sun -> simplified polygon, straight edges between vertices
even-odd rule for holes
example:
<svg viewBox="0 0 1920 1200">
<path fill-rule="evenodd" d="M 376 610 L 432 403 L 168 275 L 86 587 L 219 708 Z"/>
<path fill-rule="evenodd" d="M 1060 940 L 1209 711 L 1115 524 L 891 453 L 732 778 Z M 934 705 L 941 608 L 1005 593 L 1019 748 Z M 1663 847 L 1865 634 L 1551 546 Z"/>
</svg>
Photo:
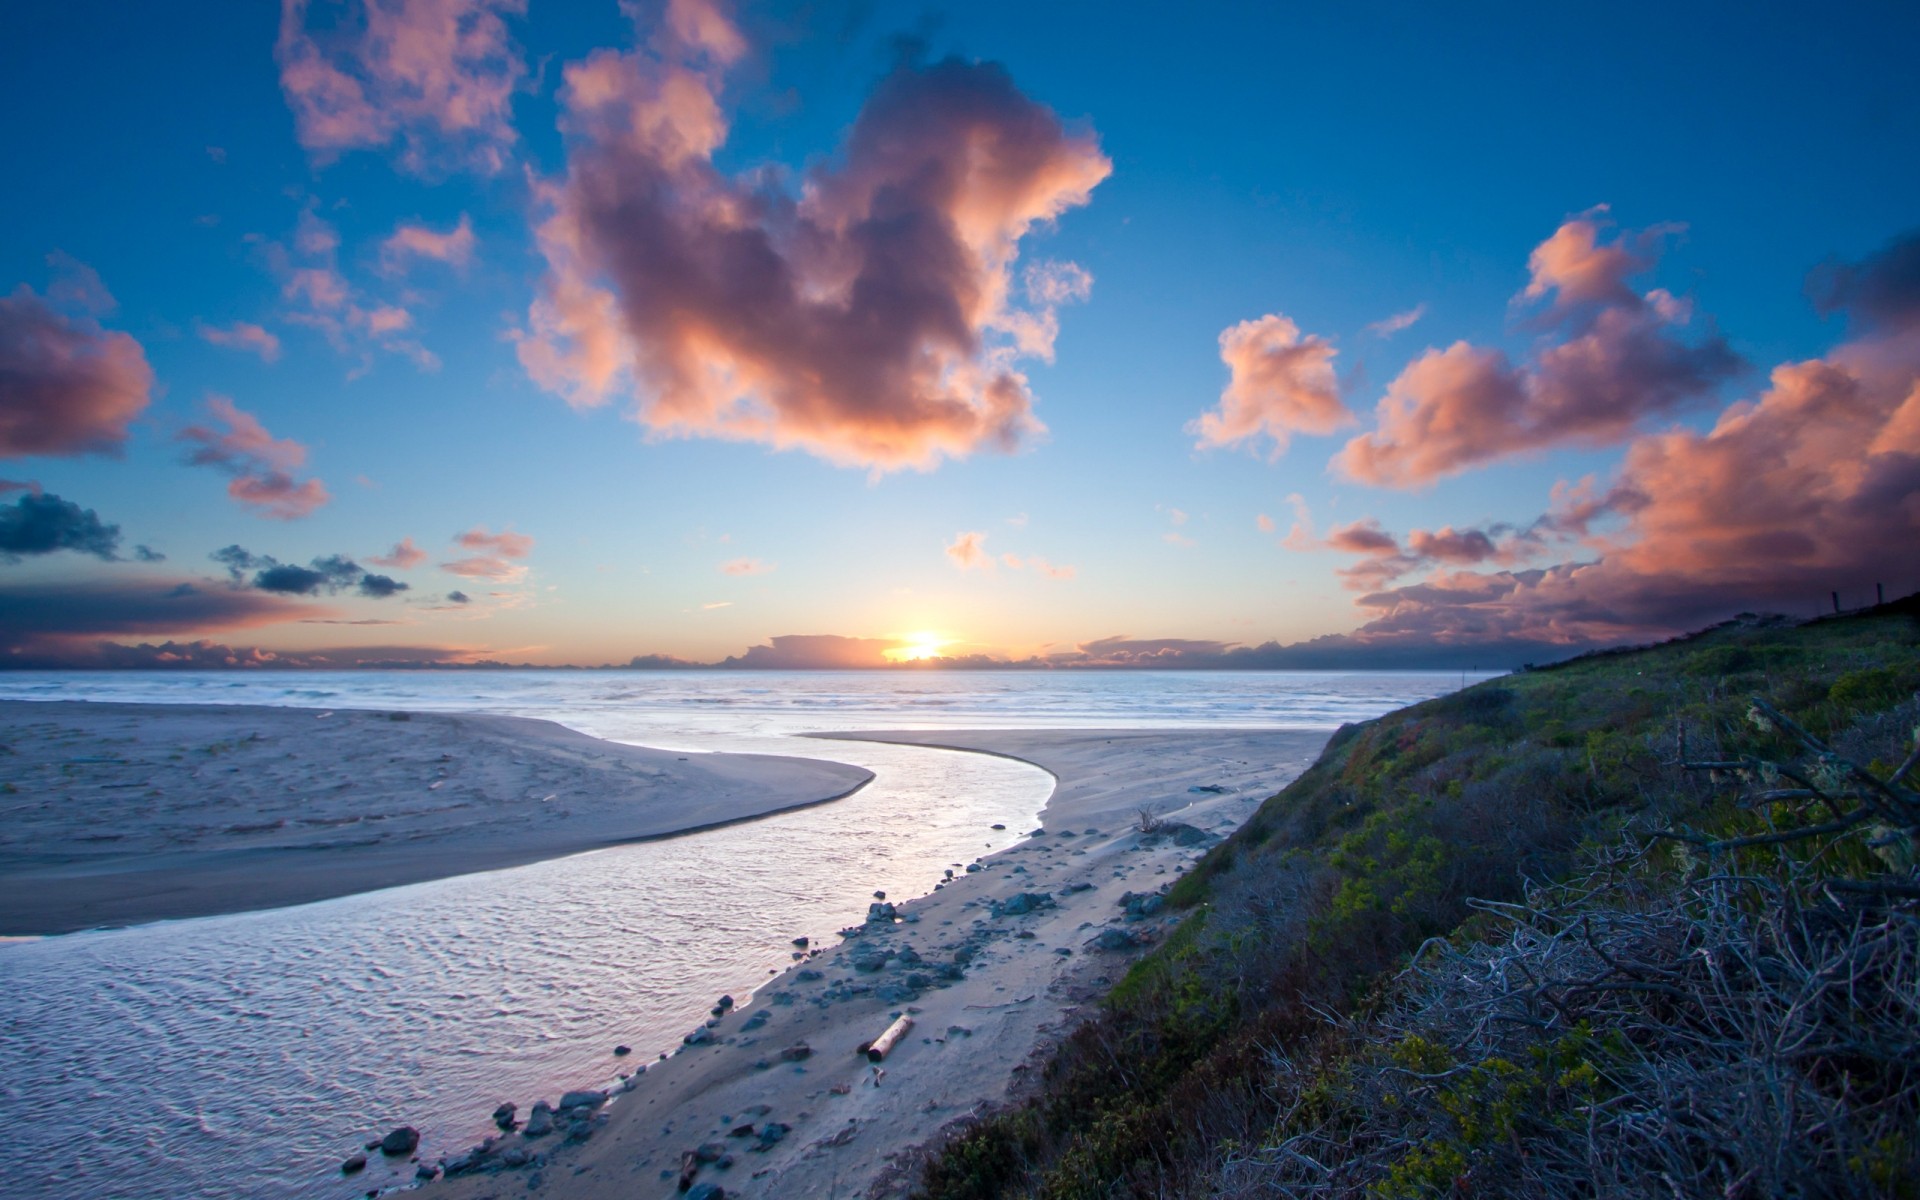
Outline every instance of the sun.
<svg viewBox="0 0 1920 1200">
<path fill-rule="evenodd" d="M 951 642 L 936 632 L 926 631 L 901 635 L 898 640 L 902 643 L 885 651 L 885 657 L 890 661 L 898 663 L 920 661 L 938 657 L 942 648 Z"/>
</svg>

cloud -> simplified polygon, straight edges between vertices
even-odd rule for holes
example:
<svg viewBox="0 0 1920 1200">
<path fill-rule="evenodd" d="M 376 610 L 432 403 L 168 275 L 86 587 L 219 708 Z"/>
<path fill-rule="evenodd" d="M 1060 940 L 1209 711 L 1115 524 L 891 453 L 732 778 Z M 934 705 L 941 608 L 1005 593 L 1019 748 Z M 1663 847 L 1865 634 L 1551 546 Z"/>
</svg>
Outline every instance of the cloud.
<svg viewBox="0 0 1920 1200">
<path fill-rule="evenodd" d="M 325 610 L 271 595 L 202 584 L 192 580 L 118 579 L 114 580 L 0 586 L 0 649 L 10 656 L 8 665 L 24 665 L 16 658 L 37 649 L 43 652 L 104 637 L 161 635 L 247 628 L 324 614 Z"/>
<path fill-rule="evenodd" d="M 1429 349 L 1400 373 L 1376 408 L 1376 430 L 1352 439 L 1334 459 L 1335 468 L 1351 480 L 1406 489 L 1516 454 L 1567 444 L 1594 447 L 1617 444 L 1654 418 L 1669 417 L 1701 404 L 1745 365 L 1716 333 L 1689 345 L 1677 336 L 1690 317 L 1688 305 L 1658 288 L 1642 295 L 1629 287 L 1628 278 L 1652 267 L 1662 229 L 1600 242 L 1599 218 L 1590 215 L 1569 219 L 1532 254 L 1532 280 L 1517 302 L 1548 302 L 1541 320 L 1559 336 L 1519 366 L 1500 351 L 1458 342 L 1443 350 Z"/>
<path fill-rule="evenodd" d="M 1365 332 L 1379 338 L 1383 339 L 1409 328 L 1423 318 L 1427 311 L 1427 305 L 1423 302 L 1414 307 L 1365 326 Z"/>
<path fill-rule="evenodd" d="M 733 606 L 733 602 L 729 601 L 713 602 L 703 603 L 700 607 L 702 611 L 713 611 Z"/>
<path fill-rule="evenodd" d="M 296 480 L 291 473 L 305 463 L 307 449 L 294 439 L 275 439 L 258 419 L 242 410 L 226 397 L 210 395 L 205 406 L 221 427 L 195 425 L 182 429 L 177 439 L 197 446 L 186 456 L 188 464 L 210 466 L 229 474 L 228 494 L 233 500 L 256 511 L 256 515 L 283 520 L 301 519 L 328 502 L 331 497 L 319 479 Z"/>
<path fill-rule="evenodd" d="M 1684 631 L 1744 611 L 1814 612 L 1835 589 L 1856 600 L 1881 582 L 1895 595 L 1920 587 L 1920 565 L 1911 548 L 1920 542 L 1920 324 L 1900 320 L 1901 254 L 1884 253 L 1844 268 L 1848 296 L 1863 307 L 1847 313 L 1865 332 L 1819 359 L 1780 364 L 1758 396 L 1730 405 L 1708 431 L 1677 429 L 1636 437 L 1611 483 L 1556 486 L 1551 510 L 1527 532 L 1581 537 L 1588 558 L 1538 569 L 1488 572 L 1443 569 L 1417 583 L 1365 595 L 1358 601 L 1371 618 L 1355 635 L 1364 640 L 1473 642 L 1515 638 L 1569 646 L 1645 639 Z M 1435 537 L 1427 552 L 1443 563 L 1472 564 L 1482 548 L 1476 540 Z"/>
<path fill-rule="evenodd" d="M 1064 582 L 1073 580 L 1077 573 L 1077 567 L 1070 565 L 1056 566 L 1037 556 L 1030 556 L 1026 561 L 1026 565 L 1044 577 L 1056 581 Z"/>
<path fill-rule="evenodd" d="M 1277 528 L 1275 521 L 1270 515 L 1262 513 L 1256 515 L 1256 528 L 1263 533 L 1274 533 Z"/>
<path fill-rule="evenodd" d="M 833 157 L 819 160 L 798 186 L 770 168 L 730 177 L 713 164 L 729 129 L 717 95 L 724 69 L 745 51 L 739 33 L 707 0 L 674 0 L 647 50 L 598 52 L 566 67 L 561 96 L 569 149 L 565 176 L 535 186 L 544 214 L 536 236 L 548 270 L 518 341 L 519 358 L 533 381 L 583 407 L 630 399 L 630 415 L 654 435 L 716 437 L 802 450 L 832 462 L 884 471 L 933 465 L 984 448 L 1009 451 L 1043 431 L 1019 359 L 1051 353 L 1051 305 L 1081 294 L 1083 272 L 1062 265 L 1034 276 L 1025 308 L 1012 298 L 1012 275 L 1025 235 L 1085 202 L 1112 168 L 1092 133 L 1069 131 L 1053 112 L 1023 95 L 1001 66 L 949 60 L 927 65 L 904 61 L 879 83 Z"/>
<path fill-rule="evenodd" d="M 248 351 L 256 354 L 265 362 L 272 363 L 277 361 L 281 352 L 281 343 L 277 336 L 259 325 L 243 321 L 235 321 L 230 326 L 222 327 L 201 324 L 198 329 L 199 336 L 208 343 L 225 348 Z"/>
<path fill-rule="evenodd" d="M 413 543 L 410 537 L 405 537 L 386 554 L 374 556 L 367 560 L 375 565 L 395 569 L 410 569 L 427 560 L 428 554 Z"/>
<path fill-rule="evenodd" d="M 382 575 L 368 573 L 357 563 L 343 555 L 318 556 L 306 567 L 282 563 L 269 555 L 257 555 L 234 543 L 214 552 L 208 557 L 226 568 L 231 581 L 257 590 L 284 595 L 333 595 L 350 588 L 369 598 L 385 598 L 410 589 L 409 585 Z"/>
<path fill-rule="evenodd" d="M 440 564 L 440 569 L 468 578 L 485 579 L 497 582 L 516 582 L 525 577 L 528 567 L 513 561 L 527 557 L 536 542 L 533 537 L 506 529 L 494 533 L 481 526 L 476 526 L 454 538 L 456 546 L 479 552 L 472 556 Z"/>
<path fill-rule="evenodd" d="M 466 593 L 457 590 L 446 593 L 446 600 L 450 603 L 461 605 L 465 605 L 471 603 L 471 599 Z"/>
<path fill-rule="evenodd" d="M 777 569 L 776 565 L 752 558 L 743 557 L 729 561 L 720 565 L 719 572 L 725 575 L 739 577 L 769 574 Z"/>
<path fill-rule="evenodd" d="M 503 18 L 525 13 L 525 0 L 368 0 L 361 4 L 322 5 L 335 19 L 329 28 L 312 29 L 308 0 L 283 0 L 276 54 L 283 90 L 295 117 L 298 139 L 317 161 L 327 163 L 343 151 L 398 145 L 398 162 L 407 171 L 430 174 L 451 165 L 491 174 L 508 163 L 516 138 L 511 119 L 511 99 L 528 72 Z"/>
<path fill-rule="evenodd" d="M 380 253 L 382 268 L 390 273 L 401 273 L 414 261 L 428 258 L 462 270 L 471 263 L 476 242 L 469 215 L 463 213 L 453 229 L 443 233 L 418 224 L 402 224 L 381 244 Z"/>
<path fill-rule="evenodd" d="M 130 645 L 92 638 L 47 638 L 10 650 L 10 657 L 0 659 L 0 666 L 38 669 L 191 670 L 256 669 L 260 670 L 417 668 L 468 664 L 479 652 L 466 648 L 430 646 L 364 646 L 328 649 L 293 650 L 230 646 L 207 639 Z"/>
<path fill-rule="evenodd" d="M 963 570 L 976 569 L 990 572 L 994 565 L 993 556 L 983 547 L 987 534 L 976 531 L 957 532 L 953 541 L 944 547 L 945 554 L 957 568 Z"/>
<path fill-rule="evenodd" d="M 12 506 L 0 506 L 0 562 L 18 562 L 24 556 L 38 556 L 64 550 L 87 554 L 109 561 L 116 560 L 120 536 L 119 526 L 102 523 L 96 512 L 52 494 L 34 491 L 21 496 Z"/>
<path fill-rule="evenodd" d="M 834 635 L 783 635 L 770 638 L 769 644 L 752 646 L 741 656 L 730 656 L 718 665 L 723 667 L 774 670 L 797 669 L 865 669 L 891 666 L 886 651 L 900 648 L 903 643 L 890 639 L 845 637 Z"/>
<path fill-rule="evenodd" d="M 1825 314 L 1844 311 L 1864 327 L 1899 330 L 1920 322 L 1920 231 L 1896 238 L 1879 251 L 1857 264 L 1826 263 L 1810 274 L 1807 287 L 1817 310 Z"/>
<path fill-rule="evenodd" d="M 268 267 L 280 281 L 281 295 L 290 307 L 282 316 L 286 322 L 317 330 L 337 352 L 359 358 L 353 376 L 372 369 L 372 347 L 408 358 L 422 371 L 434 371 L 441 365 L 437 356 L 406 334 L 414 328 L 413 314 L 403 306 L 373 299 L 352 286 L 338 268 L 339 233 L 309 205 L 298 217 L 291 250 L 275 242 L 264 253 Z"/>
<path fill-rule="evenodd" d="M 139 342 L 126 333 L 102 329 L 95 317 L 114 308 L 114 302 L 92 269 L 63 255 L 53 255 L 54 279 L 44 299 L 24 283 L 0 300 L 0 457 L 97 454 L 118 456 L 127 439 L 129 425 L 150 403 L 155 378 Z"/>
<path fill-rule="evenodd" d="M 1221 359 L 1230 369 L 1230 379 L 1215 410 L 1206 412 L 1189 424 L 1186 431 L 1198 437 L 1198 448 L 1233 446 L 1265 438 L 1271 440 L 1271 458 L 1284 454 L 1293 433 L 1328 434 L 1354 422 L 1353 416 L 1341 399 L 1333 367 L 1334 347 L 1326 339 L 1313 335 L 1302 336 L 1295 322 L 1283 316 L 1271 314 L 1227 328 L 1219 337 Z"/>
</svg>

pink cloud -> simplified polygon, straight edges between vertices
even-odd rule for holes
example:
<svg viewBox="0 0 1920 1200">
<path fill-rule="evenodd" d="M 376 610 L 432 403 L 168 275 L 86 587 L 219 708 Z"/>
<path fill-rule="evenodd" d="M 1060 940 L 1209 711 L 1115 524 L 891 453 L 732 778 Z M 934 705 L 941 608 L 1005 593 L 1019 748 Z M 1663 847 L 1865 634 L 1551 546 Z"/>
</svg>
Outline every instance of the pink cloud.
<svg viewBox="0 0 1920 1200">
<path fill-rule="evenodd" d="M 115 305 L 93 270 L 61 254 L 49 257 L 57 273 L 45 299 L 24 284 L 0 299 L 0 456 L 118 454 L 128 438 L 128 427 L 150 401 L 155 378 L 139 342 L 124 332 L 104 330 L 94 318 Z"/>
<path fill-rule="evenodd" d="M 1412 308 L 1367 325 L 1364 330 L 1373 336 L 1384 339 L 1409 328 L 1423 318 L 1427 311 L 1427 304 L 1421 303 Z"/>
<path fill-rule="evenodd" d="M 277 336 L 259 325 L 243 321 L 237 321 L 226 327 L 201 325 L 198 330 L 199 336 L 212 345 L 255 353 L 264 361 L 270 363 L 277 361 L 281 352 L 281 343 Z"/>
<path fill-rule="evenodd" d="M 424 174 L 452 164 L 491 174 L 508 163 L 516 138 L 511 121 L 511 99 L 528 72 L 503 18 L 524 14 L 526 0 L 380 0 L 328 6 L 335 20 L 325 28 L 314 28 L 308 0 L 283 0 L 275 55 L 301 144 L 323 164 L 346 150 L 398 145 L 402 168 Z"/>
<path fill-rule="evenodd" d="M 535 538 L 505 528 L 497 533 L 487 530 L 485 526 L 477 526 L 456 536 L 455 543 L 464 548 L 515 559 L 524 558 L 530 553 L 535 544 Z"/>
<path fill-rule="evenodd" d="M 549 268 L 517 344 L 520 360 L 534 381 L 582 407 L 629 399 L 631 416 L 654 434 L 754 441 L 872 470 L 919 469 L 984 448 L 1011 450 L 1042 431 L 1019 360 L 1051 351 L 1050 305 L 1083 292 L 1081 276 L 1065 269 L 1037 277 L 1026 309 L 1013 303 L 1011 279 L 1022 241 L 1031 230 L 1082 204 L 1111 168 L 1092 134 L 1069 132 L 1052 112 L 1021 94 L 1001 67 L 956 61 L 897 67 L 872 93 L 838 154 L 810 170 L 797 194 L 764 169 L 731 178 L 713 165 L 729 127 L 717 96 L 723 69 L 745 51 L 738 32 L 717 7 L 694 0 L 676 0 L 646 50 L 596 53 L 565 68 L 561 98 L 569 148 L 566 174 L 535 187 L 544 214 L 536 238 Z"/>
<path fill-rule="evenodd" d="M 1635 438 L 1610 485 L 1561 485 L 1538 528 L 1583 538 L 1593 558 L 1530 571 L 1442 571 L 1418 583 L 1361 597 L 1360 604 L 1374 616 L 1357 636 L 1374 641 L 1523 639 L 1571 645 L 1673 634 L 1738 612 L 1776 608 L 1797 613 L 1815 612 L 1835 589 L 1857 602 L 1880 582 L 1896 595 L 1920 585 L 1920 415 L 1920 272 L 1903 272 L 1902 263 L 1920 263 L 1920 233 L 1851 268 L 1858 305 L 1848 309 L 1861 334 L 1818 359 L 1779 365 L 1758 396 L 1730 405 L 1707 432 L 1678 429 Z M 1469 563 L 1479 546 L 1462 543 L 1453 562 Z"/>
<path fill-rule="evenodd" d="M 1294 433 L 1328 434 L 1355 420 L 1340 398 L 1332 361 L 1336 350 L 1326 339 L 1312 335 L 1302 336 L 1296 324 L 1284 316 L 1272 314 L 1234 325 L 1220 334 L 1220 356 L 1231 372 L 1217 409 L 1206 412 L 1188 426 L 1201 448 L 1231 446 L 1269 438 L 1274 458 L 1283 453 Z"/>
<path fill-rule="evenodd" d="M 1277 528 L 1276 522 L 1269 514 L 1261 513 L 1256 516 L 1256 527 L 1260 532 L 1270 534 L 1275 532 Z"/>
<path fill-rule="evenodd" d="M 338 232 L 310 208 L 301 213 L 294 237 L 294 250 L 306 260 L 296 262 L 283 245 L 270 247 L 269 262 L 280 277 L 282 296 L 294 307 L 284 315 L 288 322 L 318 330 L 338 352 L 356 355 L 363 361 L 356 374 L 371 368 L 370 346 L 409 358 L 423 370 L 436 370 L 440 360 L 407 334 L 415 325 L 412 313 L 400 305 L 372 300 L 353 287 L 337 267 Z"/>
<path fill-rule="evenodd" d="M 380 252 L 383 269 L 391 273 L 403 271 L 413 260 L 428 259 L 463 269 L 471 263 L 476 243 L 469 216 L 463 213 L 455 227 L 443 233 L 418 224 L 402 224 L 382 243 Z"/>
<path fill-rule="evenodd" d="M 983 547 L 987 534 L 976 531 L 956 533 L 954 540 L 945 547 L 945 554 L 957 568 L 963 570 L 976 569 L 990 572 L 994 566 L 994 556 Z"/>
<path fill-rule="evenodd" d="M 505 583 L 517 582 L 526 576 L 529 568 L 513 560 L 524 559 L 536 544 L 533 537 L 505 529 L 495 533 L 482 526 L 477 526 L 456 536 L 453 542 L 461 548 L 477 552 L 471 556 L 441 563 L 440 569 L 468 578 L 484 579 Z"/>
<path fill-rule="evenodd" d="M 1061 582 L 1070 581 L 1077 576 L 1077 568 L 1072 565 L 1055 566 L 1039 556 L 1030 556 L 1027 560 L 1027 565 L 1045 578 Z"/>
<path fill-rule="evenodd" d="M 188 454 L 187 463 L 213 467 L 230 475 L 229 497 L 265 517 L 286 520 L 303 518 L 329 501 L 330 495 L 318 479 L 294 480 L 292 472 L 305 464 L 307 449 L 294 439 L 275 439 L 259 420 L 223 396 L 210 395 L 206 407 L 220 427 L 196 423 L 182 430 L 177 439 L 197 446 Z"/>
<path fill-rule="evenodd" d="M 740 558 L 723 563 L 719 568 L 720 573 L 730 576 L 741 577 L 768 574 L 777 569 L 775 565 L 751 558 Z"/>
<path fill-rule="evenodd" d="M 1689 320 L 1687 306 L 1662 290 L 1636 294 L 1625 281 L 1653 264 L 1660 229 L 1600 245 L 1592 218 L 1572 218 L 1534 252 L 1532 281 L 1519 300 L 1551 299 L 1546 314 L 1562 335 L 1524 364 L 1515 365 L 1500 351 L 1458 342 L 1444 350 L 1428 350 L 1400 373 L 1376 408 L 1376 430 L 1350 440 L 1333 462 L 1347 478 L 1379 486 L 1415 488 L 1484 463 L 1558 445 L 1604 446 L 1621 442 L 1652 418 L 1671 416 L 1700 404 L 1744 365 L 1720 337 L 1712 334 L 1693 344 L 1681 341 L 1676 330 Z"/>
<path fill-rule="evenodd" d="M 426 552 L 415 545 L 409 537 L 405 537 L 385 555 L 372 556 L 368 561 L 376 565 L 394 569 L 410 569 L 427 560 L 428 556 Z"/>
</svg>

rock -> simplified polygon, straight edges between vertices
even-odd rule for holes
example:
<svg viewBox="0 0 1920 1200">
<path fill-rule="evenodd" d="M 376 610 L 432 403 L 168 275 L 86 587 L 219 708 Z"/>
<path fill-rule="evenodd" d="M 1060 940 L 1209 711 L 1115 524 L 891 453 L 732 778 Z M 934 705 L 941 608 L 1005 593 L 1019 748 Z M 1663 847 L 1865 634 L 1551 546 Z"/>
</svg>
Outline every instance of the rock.
<svg viewBox="0 0 1920 1200">
<path fill-rule="evenodd" d="M 624 1044 L 614 1046 L 613 1053 L 616 1057 L 625 1057 L 631 1053 L 631 1047 Z"/>
<path fill-rule="evenodd" d="M 410 1126 L 401 1126 L 392 1130 L 383 1137 L 379 1147 L 382 1153 L 389 1156 L 402 1156 L 411 1154 L 419 1144 L 419 1132 Z"/>
<path fill-rule="evenodd" d="M 517 1146 L 508 1148 L 503 1154 L 501 1160 L 508 1168 L 517 1168 L 526 1165 L 532 1157 L 526 1149 Z"/>
<path fill-rule="evenodd" d="M 1128 891 L 1121 898 L 1121 905 L 1125 911 L 1126 919 L 1130 921 L 1142 920 L 1157 914 L 1164 906 L 1164 897 L 1157 893 L 1137 894 Z"/>
<path fill-rule="evenodd" d="M 497 1106 L 492 1115 L 492 1120 L 502 1131 L 510 1131 L 515 1127 L 516 1121 L 517 1105 L 511 1102 L 507 1102 Z"/>
<path fill-rule="evenodd" d="M 779 1056 L 782 1061 L 796 1063 L 808 1059 L 812 1054 L 811 1047 L 803 1041 L 781 1050 Z"/>
<path fill-rule="evenodd" d="M 1006 829 L 1006 825 L 1003 823 L 995 823 L 990 826 L 991 830 L 1002 831 Z"/>
<path fill-rule="evenodd" d="M 910 946 L 904 946 L 896 952 L 895 958 L 901 964 L 909 966 L 917 965 L 924 961 L 921 955 Z"/>
<path fill-rule="evenodd" d="M 1050 894 L 1042 893 L 1020 892 L 1004 901 L 993 902 L 990 907 L 993 917 L 1024 915 L 1039 909 L 1054 906 L 1054 901 Z"/>
<path fill-rule="evenodd" d="M 789 1125 L 779 1122 L 769 1122 L 760 1129 L 759 1140 L 763 1146 L 769 1146 L 782 1140 L 791 1129 Z"/>
<path fill-rule="evenodd" d="M 757 1128 L 751 1122 L 735 1127 L 729 1131 L 728 1136 L 732 1138 L 742 1138 L 754 1136 Z"/>
<path fill-rule="evenodd" d="M 577 1108 L 594 1109 L 605 1103 L 607 1097 L 605 1092 L 597 1090 L 577 1090 L 564 1093 L 557 1108 L 564 1111 Z"/>
<path fill-rule="evenodd" d="M 359 1172 L 365 1168 L 368 1161 L 364 1153 L 355 1153 L 343 1161 L 340 1168 L 342 1173 L 349 1175 Z"/>
<path fill-rule="evenodd" d="M 874 995 L 885 1003 L 895 1005 L 911 1003 L 919 998 L 919 993 L 913 989 L 902 984 L 888 983 L 875 988 Z"/>
<path fill-rule="evenodd" d="M 1132 934 L 1120 929 L 1110 928 L 1103 931 L 1093 940 L 1098 949 L 1108 951 L 1119 951 L 1133 948 L 1137 944 Z"/>
<path fill-rule="evenodd" d="M 1188 789 L 1190 793 L 1201 794 L 1226 794 L 1232 790 L 1222 785 L 1201 785 L 1193 786 Z"/>
<path fill-rule="evenodd" d="M 1062 889 L 1069 893 L 1075 893 L 1093 890 L 1094 884 L 1084 881 L 1077 881 L 1068 884 Z"/>
<path fill-rule="evenodd" d="M 440 1169 L 436 1165 L 421 1163 L 416 1166 L 415 1179 L 422 1181 L 430 1181 L 438 1176 Z"/>
<path fill-rule="evenodd" d="M 877 890 L 872 893 L 873 898 L 876 900 L 883 901 L 887 899 L 887 893 L 883 890 Z"/>
<path fill-rule="evenodd" d="M 823 979 L 824 975 L 821 971 L 811 968 L 804 968 L 797 973 L 796 978 L 799 982 L 814 982 Z"/>
<path fill-rule="evenodd" d="M 710 1011 L 712 1016 L 719 1017 L 724 1015 L 732 1010 L 735 1002 L 731 995 L 722 995 Z"/>
<path fill-rule="evenodd" d="M 710 1029 L 703 1025 L 683 1037 L 683 1044 L 690 1046 L 697 1046 L 709 1044 L 714 1040 Z"/>
<path fill-rule="evenodd" d="M 702 1143 L 693 1152 L 696 1162 L 705 1164 L 716 1163 L 726 1154 L 726 1148 L 722 1143 L 716 1142 Z"/>
<path fill-rule="evenodd" d="M 791 944 L 797 948 L 806 949 L 810 944 L 809 937 L 803 936 L 792 939 Z"/>
<path fill-rule="evenodd" d="M 977 863 L 970 863 L 965 868 L 965 872 L 969 874 L 977 873 L 983 868 Z"/>
<path fill-rule="evenodd" d="M 726 1193 L 720 1186 L 710 1183 L 699 1183 L 686 1192 L 687 1200 L 725 1200 Z"/>
<path fill-rule="evenodd" d="M 538 1101 L 534 1105 L 522 1131 L 523 1137 L 534 1138 L 545 1136 L 553 1131 L 554 1125 L 552 1107 L 545 1101 Z"/>
<path fill-rule="evenodd" d="M 897 916 L 897 909 L 893 904 L 882 901 L 871 902 L 865 919 L 869 923 L 891 923 Z"/>
</svg>

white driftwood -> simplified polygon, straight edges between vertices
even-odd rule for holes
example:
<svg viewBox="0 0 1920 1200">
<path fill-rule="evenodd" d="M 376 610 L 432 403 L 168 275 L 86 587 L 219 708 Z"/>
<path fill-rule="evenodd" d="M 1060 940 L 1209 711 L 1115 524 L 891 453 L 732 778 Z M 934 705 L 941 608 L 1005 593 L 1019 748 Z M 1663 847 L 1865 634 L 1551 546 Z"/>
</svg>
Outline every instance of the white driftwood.
<svg viewBox="0 0 1920 1200">
<path fill-rule="evenodd" d="M 868 1046 L 867 1055 L 870 1061 L 877 1063 L 883 1060 L 890 1051 L 912 1028 L 913 1022 L 910 1017 L 903 1015 L 893 1022 L 881 1036 Z"/>
</svg>

